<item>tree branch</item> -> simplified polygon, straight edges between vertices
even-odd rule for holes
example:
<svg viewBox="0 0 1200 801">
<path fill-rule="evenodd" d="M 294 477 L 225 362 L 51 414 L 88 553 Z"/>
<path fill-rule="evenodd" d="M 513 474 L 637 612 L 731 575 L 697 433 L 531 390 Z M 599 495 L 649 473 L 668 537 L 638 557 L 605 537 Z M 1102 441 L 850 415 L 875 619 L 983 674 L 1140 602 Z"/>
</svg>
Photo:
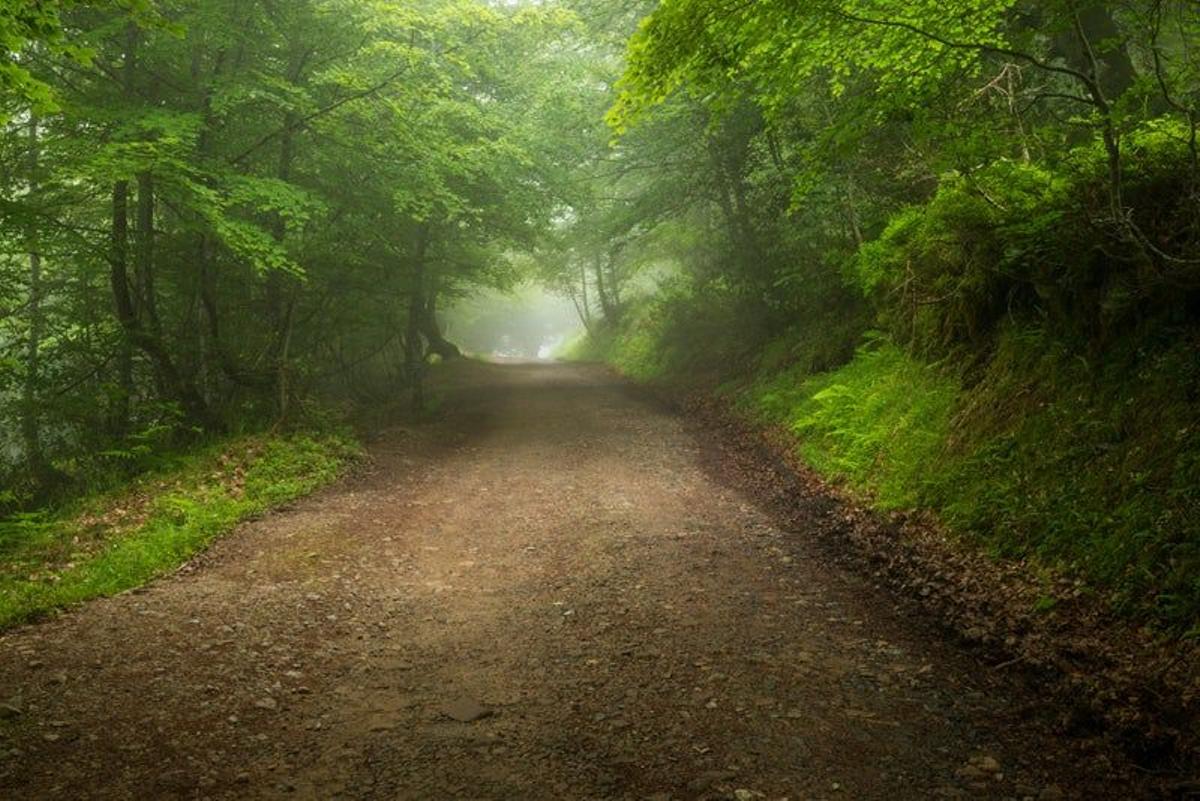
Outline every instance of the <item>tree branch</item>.
<svg viewBox="0 0 1200 801">
<path fill-rule="evenodd" d="M 957 42 L 903 21 L 878 19 L 860 16 L 840 9 L 833 13 L 846 20 L 862 24 L 893 28 L 907 31 L 952 49 L 983 52 L 1022 60 L 1042 70 L 1071 77 L 1083 84 L 1094 99 L 1093 105 L 1102 101 L 1103 96 L 1097 83 L 1092 77 L 1078 70 L 1068 67 L 1050 63 L 1031 54 L 996 45 L 980 42 Z"/>
</svg>

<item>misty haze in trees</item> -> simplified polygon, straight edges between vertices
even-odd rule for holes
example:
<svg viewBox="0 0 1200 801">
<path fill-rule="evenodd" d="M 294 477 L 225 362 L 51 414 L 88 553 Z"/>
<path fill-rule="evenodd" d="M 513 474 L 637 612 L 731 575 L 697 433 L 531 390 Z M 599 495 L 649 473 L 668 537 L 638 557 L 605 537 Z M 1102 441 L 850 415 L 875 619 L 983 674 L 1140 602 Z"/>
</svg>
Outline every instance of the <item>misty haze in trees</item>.
<svg viewBox="0 0 1200 801">
<path fill-rule="evenodd" d="M 512 290 L 495 290 L 474 293 L 456 302 L 448 308 L 443 320 L 443 334 L 466 352 L 478 356 L 525 360 L 551 361 L 584 332 L 579 308 L 568 299 L 532 284 Z"/>
</svg>

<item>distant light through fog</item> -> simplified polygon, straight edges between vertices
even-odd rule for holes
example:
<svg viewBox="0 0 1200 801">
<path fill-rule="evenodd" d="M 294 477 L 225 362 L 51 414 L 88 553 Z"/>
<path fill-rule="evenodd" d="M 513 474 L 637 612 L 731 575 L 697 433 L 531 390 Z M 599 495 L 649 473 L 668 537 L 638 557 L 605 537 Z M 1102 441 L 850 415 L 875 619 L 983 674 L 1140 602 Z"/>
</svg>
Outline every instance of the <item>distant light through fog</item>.
<svg viewBox="0 0 1200 801">
<path fill-rule="evenodd" d="M 447 336 L 467 352 L 477 356 L 508 359 L 549 360 L 555 359 L 561 349 L 582 332 L 582 324 L 571 301 L 549 293 L 540 287 L 526 286 L 509 293 L 494 291 L 482 292 L 462 300 L 447 311 L 444 322 Z"/>
</svg>

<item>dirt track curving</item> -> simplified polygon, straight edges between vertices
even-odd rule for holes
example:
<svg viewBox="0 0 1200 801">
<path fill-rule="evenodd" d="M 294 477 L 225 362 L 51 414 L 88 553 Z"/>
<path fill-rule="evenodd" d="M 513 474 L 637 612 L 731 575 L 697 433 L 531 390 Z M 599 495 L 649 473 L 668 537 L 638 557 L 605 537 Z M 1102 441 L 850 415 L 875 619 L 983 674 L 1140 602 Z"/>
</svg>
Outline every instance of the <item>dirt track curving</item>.
<svg viewBox="0 0 1200 801">
<path fill-rule="evenodd" d="M 21 716 L 0 723 L 0 797 L 27 799 L 720 799 L 1145 798 L 1099 746 L 1055 738 L 1036 698 L 898 611 L 884 592 L 827 562 L 802 530 L 786 531 L 709 468 L 719 454 L 710 434 L 645 401 L 599 367 L 465 364 L 446 370 L 443 417 L 437 424 L 387 427 L 376 434 L 369 469 L 333 488 L 236 531 L 175 577 L 0 637 L 0 698 L 18 696 Z"/>
</svg>

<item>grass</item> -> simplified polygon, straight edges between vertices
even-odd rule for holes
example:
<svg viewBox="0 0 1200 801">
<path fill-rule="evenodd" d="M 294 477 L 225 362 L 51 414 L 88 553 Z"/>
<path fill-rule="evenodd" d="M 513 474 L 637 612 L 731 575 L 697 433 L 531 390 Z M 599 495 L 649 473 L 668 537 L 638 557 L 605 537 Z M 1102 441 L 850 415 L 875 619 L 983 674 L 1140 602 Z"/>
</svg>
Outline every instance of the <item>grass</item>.
<svg viewBox="0 0 1200 801">
<path fill-rule="evenodd" d="M 22 515 L 0 522 L 0 628 L 34 620 L 65 606 L 137 587 L 174 569 L 242 521 L 304 495 L 338 478 L 357 453 L 357 447 L 347 436 L 326 434 L 250 435 L 220 442 L 183 456 L 117 491 L 82 499 L 56 511 Z"/>
</svg>

